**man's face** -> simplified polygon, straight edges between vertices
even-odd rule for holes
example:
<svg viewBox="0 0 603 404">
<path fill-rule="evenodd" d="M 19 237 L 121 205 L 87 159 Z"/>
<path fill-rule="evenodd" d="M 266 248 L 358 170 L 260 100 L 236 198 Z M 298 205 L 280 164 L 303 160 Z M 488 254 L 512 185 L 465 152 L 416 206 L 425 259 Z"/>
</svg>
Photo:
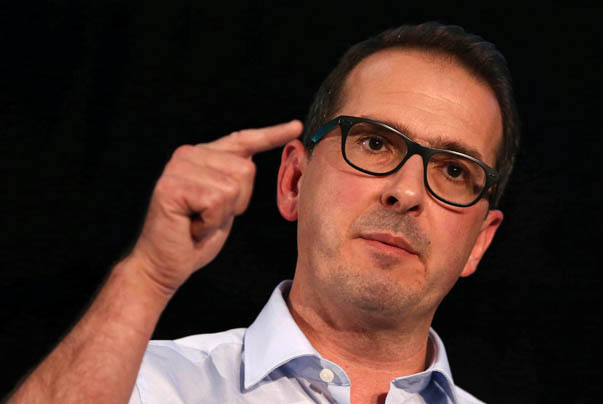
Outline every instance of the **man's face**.
<svg viewBox="0 0 603 404">
<path fill-rule="evenodd" d="M 340 152 L 340 137 L 333 133 L 318 143 L 309 159 L 304 156 L 297 203 L 299 260 L 294 280 L 316 299 L 380 319 L 398 318 L 402 315 L 430 319 L 439 303 L 458 278 L 472 273 L 502 219 L 500 211 L 488 211 L 488 202 L 484 199 L 469 208 L 452 207 L 437 200 L 426 190 L 423 177 L 423 162 L 418 155 L 412 156 L 398 172 L 385 177 L 376 177 L 359 172 L 345 163 Z M 346 80 L 342 106 L 336 115 L 358 116 L 389 123 L 420 144 L 443 149 L 454 143 L 472 151 L 489 166 L 494 166 L 496 151 L 501 141 L 502 127 L 499 106 L 491 90 L 449 59 L 413 50 L 386 50 L 370 56 L 353 69 Z"/>
</svg>

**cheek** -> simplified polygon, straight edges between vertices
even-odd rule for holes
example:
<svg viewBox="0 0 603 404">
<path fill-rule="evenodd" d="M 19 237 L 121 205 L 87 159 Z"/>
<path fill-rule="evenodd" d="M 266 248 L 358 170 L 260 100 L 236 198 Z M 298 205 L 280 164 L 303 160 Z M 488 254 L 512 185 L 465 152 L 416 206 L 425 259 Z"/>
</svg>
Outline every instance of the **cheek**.
<svg viewBox="0 0 603 404">
<path fill-rule="evenodd" d="M 329 236 L 324 234 L 328 222 L 327 218 L 331 218 L 332 201 L 330 193 L 322 191 L 325 185 L 315 174 L 312 170 L 308 170 L 303 177 L 303 182 L 300 189 L 299 204 L 298 231 L 298 251 L 314 251 L 314 245 L 322 245 L 329 240 Z"/>
<path fill-rule="evenodd" d="M 298 228 L 300 237 L 304 237 L 309 244 L 316 242 L 323 246 L 329 246 L 334 250 L 346 235 L 353 221 L 366 207 L 368 203 L 362 203 L 369 193 L 367 189 L 366 179 L 358 177 L 346 171 L 327 166 L 324 170 L 307 170 L 300 195 L 299 208 L 299 219 Z"/>
<path fill-rule="evenodd" d="M 449 268 L 460 274 L 470 254 L 475 242 L 479 229 L 479 224 L 476 218 L 472 218 L 467 215 L 455 213 L 444 214 L 436 227 L 447 231 L 439 231 L 431 232 L 431 240 L 434 253 L 439 255 L 439 265 L 448 264 Z"/>
<path fill-rule="evenodd" d="M 337 216 L 338 211 L 337 207 L 340 203 L 344 203 L 345 196 L 343 196 L 341 190 L 333 185 L 337 185 L 323 177 L 320 181 L 306 181 L 304 184 L 305 188 L 300 196 L 300 203 L 299 228 L 311 239 L 322 239 L 329 238 L 333 236 L 331 227 L 337 227 L 336 223 L 339 220 Z"/>
</svg>

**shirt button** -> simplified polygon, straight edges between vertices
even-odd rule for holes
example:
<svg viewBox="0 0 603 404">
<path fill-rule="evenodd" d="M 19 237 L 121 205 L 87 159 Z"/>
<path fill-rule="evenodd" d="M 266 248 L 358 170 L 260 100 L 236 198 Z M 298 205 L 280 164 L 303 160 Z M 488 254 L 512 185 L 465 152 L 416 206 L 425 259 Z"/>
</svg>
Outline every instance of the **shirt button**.
<svg viewBox="0 0 603 404">
<path fill-rule="evenodd" d="M 325 368 L 321 370 L 320 375 L 321 380 L 328 383 L 332 382 L 334 378 L 334 373 L 329 369 Z"/>
</svg>

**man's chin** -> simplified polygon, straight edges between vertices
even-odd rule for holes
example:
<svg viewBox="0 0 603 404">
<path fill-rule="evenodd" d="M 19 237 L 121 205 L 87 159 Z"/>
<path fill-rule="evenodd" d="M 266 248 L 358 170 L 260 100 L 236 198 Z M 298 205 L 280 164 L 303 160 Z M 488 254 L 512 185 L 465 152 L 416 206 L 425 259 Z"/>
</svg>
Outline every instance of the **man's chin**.
<svg viewBox="0 0 603 404">
<path fill-rule="evenodd" d="M 370 317 L 389 319 L 398 318 L 399 316 L 412 311 L 412 307 L 416 306 L 420 299 L 421 295 L 418 291 L 412 290 L 407 286 L 391 278 L 392 273 L 382 272 L 361 276 L 352 276 L 348 273 L 342 276 L 338 276 L 333 280 L 332 285 L 338 290 L 339 300 Z"/>
</svg>

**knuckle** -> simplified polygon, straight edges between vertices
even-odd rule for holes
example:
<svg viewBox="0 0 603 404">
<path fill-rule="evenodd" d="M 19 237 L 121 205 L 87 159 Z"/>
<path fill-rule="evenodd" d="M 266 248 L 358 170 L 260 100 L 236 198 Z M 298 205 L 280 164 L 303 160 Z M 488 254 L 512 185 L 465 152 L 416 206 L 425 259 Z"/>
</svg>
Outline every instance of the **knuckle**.
<svg viewBox="0 0 603 404">
<path fill-rule="evenodd" d="M 248 141 L 248 131 L 246 130 L 239 130 L 231 133 L 228 136 L 230 143 L 244 148 Z"/>
<path fill-rule="evenodd" d="M 214 188 L 208 198 L 207 203 L 213 209 L 217 209 L 221 211 L 226 215 L 233 210 L 233 206 L 238 197 L 240 188 L 236 181 L 229 177 L 225 177 L 218 188 Z"/>
<path fill-rule="evenodd" d="M 238 130 L 239 131 L 234 131 L 229 134 L 228 136 L 233 138 L 236 139 L 240 138 L 242 134 L 242 131 Z"/>
<path fill-rule="evenodd" d="M 234 214 L 236 215 L 240 215 L 245 212 L 249 204 L 249 199 L 248 197 L 244 199 L 238 201 L 234 208 Z"/>
<path fill-rule="evenodd" d="M 230 201 L 238 196 L 240 187 L 237 181 L 230 177 L 225 177 L 222 182 L 222 189 L 224 196 L 225 201 Z"/>
<path fill-rule="evenodd" d="M 207 209 L 211 210 L 215 210 L 220 207 L 223 203 L 223 199 L 219 192 L 216 192 L 215 190 L 213 191 L 203 193 L 202 197 L 203 199 L 203 204 Z"/>
<path fill-rule="evenodd" d="M 203 203 L 202 203 L 205 208 L 203 212 L 203 217 L 208 220 L 210 225 L 217 225 L 222 222 L 227 216 L 232 215 L 231 211 L 228 207 L 224 202 L 224 197 L 223 193 L 217 190 L 212 191 L 203 196 Z"/>
<path fill-rule="evenodd" d="M 181 145 L 174 151 L 172 155 L 172 159 L 182 159 L 186 158 L 190 156 L 194 153 L 195 149 L 195 146 L 189 145 Z"/>
<path fill-rule="evenodd" d="M 250 160 L 246 160 L 242 162 L 243 163 L 239 166 L 243 175 L 248 178 L 252 178 L 255 176 L 256 170 L 256 165 Z"/>
<path fill-rule="evenodd" d="M 177 189 L 175 177 L 168 175 L 163 175 L 158 181 L 155 187 L 155 193 L 160 196 L 168 195 L 171 194 L 175 187 Z"/>
</svg>

